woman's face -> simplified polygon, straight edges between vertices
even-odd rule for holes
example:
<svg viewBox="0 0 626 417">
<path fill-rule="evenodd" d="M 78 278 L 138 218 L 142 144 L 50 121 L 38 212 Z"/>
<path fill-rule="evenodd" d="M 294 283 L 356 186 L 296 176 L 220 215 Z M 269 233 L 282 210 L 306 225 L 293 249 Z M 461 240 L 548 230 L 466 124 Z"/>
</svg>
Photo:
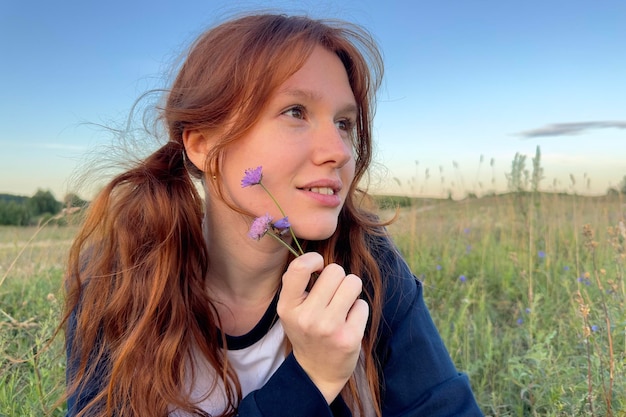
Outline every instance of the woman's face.
<svg viewBox="0 0 626 417">
<path fill-rule="evenodd" d="M 329 238 L 336 229 L 339 213 L 344 203 L 355 173 L 354 151 L 352 141 L 354 123 L 357 116 L 357 106 L 344 66 L 336 54 L 317 46 L 302 67 L 282 84 L 270 98 L 258 121 L 248 134 L 228 148 L 223 159 L 222 172 L 220 177 L 226 198 L 245 210 L 259 216 L 269 213 L 276 220 L 283 217 L 275 204 L 259 185 L 242 189 L 241 182 L 245 170 L 261 166 L 263 174 L 262 182 L 278 201 L 288 218 L 296 235 L 302 239 L 319 240 Z"/>
</svg>

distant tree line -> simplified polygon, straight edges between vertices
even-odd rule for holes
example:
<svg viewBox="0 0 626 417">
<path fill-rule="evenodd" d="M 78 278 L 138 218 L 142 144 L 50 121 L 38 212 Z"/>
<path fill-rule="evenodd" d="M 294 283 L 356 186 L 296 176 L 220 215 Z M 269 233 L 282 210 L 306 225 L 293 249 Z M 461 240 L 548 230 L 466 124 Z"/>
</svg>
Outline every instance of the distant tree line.
<svg viewBox="0 0 626 417">
<path fill-rule="evenodd" d="M 79 207 L 85 206 L 87 202 L 74 194 L 67 194 L 63 201 L 57 201 L 53 194 L 49 191 L 40 189 L 31 197 L 8 194 L 0 194 L 0 225 L 26 226 L 31 225 L 35 225 L 59 214 L 66 208 Z"/>
<path fill-rule="evenodd" d="M 68 216 L 75 210 L 85 207 L 89 203 L 73 193 L 68 193 L 62 201 L 58 201 L 50 191 L 40 189 L 31 197 L 8 194 L 0 194 L 0 225 L 26 226 L 38 224 L 62 213 L 66 209 Z M 537 147 L 535 156 L 532 160 L 533 166 L 532 173 L 526 167 L 526 155 L 516 154 L 511 167 L 511 172 L 506 173 L 509 191 L 518 194 L 523 194 L 529 192 L 535 193 L 539 191 L 539 184 L 544 178 L 541 163 L 541 150 Z M 374 196 L 374 200 L 380 208 L 408 207 L 414 205 L 417 199 L 406 196 L 394 196 L 381 195 Z M 626 194 L 626 174 L 617 187 L 607 189 L 607 195 Z M 474 193 L 468 193 L 467 198 L 478 198 Z M 57 223 L 62 224 L 63 220 Z"/>
</svg>

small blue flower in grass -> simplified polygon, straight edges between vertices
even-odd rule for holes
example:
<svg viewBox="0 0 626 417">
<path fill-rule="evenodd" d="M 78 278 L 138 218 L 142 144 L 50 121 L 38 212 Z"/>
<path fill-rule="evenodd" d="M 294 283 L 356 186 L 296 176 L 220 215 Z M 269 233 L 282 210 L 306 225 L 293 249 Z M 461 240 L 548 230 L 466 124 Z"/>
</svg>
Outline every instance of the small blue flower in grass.
<svg viewBox="0 0 626 417">
<path fill-rule="evenodd" d="M 441 265 L 436 265 L 436 270 L 439 271 L 443 268 L 442 267 Z"/>
<path fill-rule="evenodd" d="M 460 281 L 462 282 L 466 282 L 466 276 L 464 275 L 460 275 L 459 278 Z"/>
<path fill-rule="evenodd" d="M 600 328 L 596 325 L 592 325 L 591 327 L 591 331 L 593 332 L 597 332 L 599 329 Z"/>
<path fill-rule="evenodd" d="M 266 214 L 255 219 L 252 224 L 249 230 L 248 235 L 251 239 L 259 240 L 270 230 L 271 226 L 272 217 L 268 214 Z"/>
<path fill-rule="evenodd" d="M 262 167 L 260 166 L 254 169 L 250 168 L 245 170 L 243 179 L 241 181 L 241 186 L 246 187 L 255 185 L 260 184 L 262 177 Z"/>
<path fill-rule="evenodd" d="M 517 319 L 517 323 L 518 325 L 522 325 L 524 322 L 524 321 L 521 317 Z"/>
<path fill-rule="evenodd" d="M 527 307 L 525 310 L 526 313 L 529 314 L 531 313 L 531 309 Z"/>
<path fill-rule="evenodd" d="M 545 258 L 546 254 L 543 250 L 539 250 L 538 253 L 538 257 L 542 259 Z"/>
<path fill-rule="evenodd" d="M 570 267 L 568 266 L 564 266 L 563 269 L 565 271 L 569 271 L 570 269 Z"/>
</svg>

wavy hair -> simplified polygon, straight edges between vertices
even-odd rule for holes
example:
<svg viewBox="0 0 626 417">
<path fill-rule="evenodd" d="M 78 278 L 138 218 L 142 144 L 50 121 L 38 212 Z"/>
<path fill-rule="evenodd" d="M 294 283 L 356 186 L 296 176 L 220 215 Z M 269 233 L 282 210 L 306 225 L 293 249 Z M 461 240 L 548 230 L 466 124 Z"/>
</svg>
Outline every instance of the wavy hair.
<svg viewBox="0 0 626 417">
<path fill-rule="evenodd" d="M 327 262 L 336 262 L 365 279 L 364 294 L 371 308 L 370 324 L 364 336 L 361 366 L 367 382 L 365 387 L 353 376 L 341 394 L 356 414 L 363 415 L 366 408 L 373 407 L 380 417 L 380 372 L 374 352 L 381 314 L 382 275 L 370 251 L 368 236 L 380 232 L 380 223 L 364 208 L 368 193 L 358 188 L 372 160 L 372 121 L 375 97 L 383 72 L 381 55 L 372 37 L 360 27 L 341 22 L 280 15 L 263 14 L 242 17 L 223 23 L 201 35 L 192 45 L 162 105 L 161 116 L 169 135 L 167 143 L 135 166 L 114 178 L 96 197 L 70 251 L 66 281 L 67 296 L 62 324 L 73 336 L 68 338 L 68 395 L 78 394 L 86 381 L 105 371 L 104 384 L 78 416 L 165 416 L 172 407 L 197 415 L 205 415 L 181 389 L 195 367 L 194 355 L 201 354 L 223 382 L 228 407 L 222 416 L 234 416 L 242 394 L 236 375 L 221 352 L 217 314 L 205 287 L 210 258 L 202 233 L 203 204 L 191 177 L 202 178 L 204 172 L 219 173 L 226 149 L 254 125 L 272 93 L 303 65 L 317 44 L 337 54 L 345 68 L 358 108 L 354 142 L 356 170 L 335 234 L 325 241 L 303 243 L 310 249 L 320 251 Z M 185 129 L 226 129 L 208 155 L 201 170 L 186 160 L 182 137 Z M 371 404 L 365 404 L 359 392 L 368 391 Z"/>
</svg>

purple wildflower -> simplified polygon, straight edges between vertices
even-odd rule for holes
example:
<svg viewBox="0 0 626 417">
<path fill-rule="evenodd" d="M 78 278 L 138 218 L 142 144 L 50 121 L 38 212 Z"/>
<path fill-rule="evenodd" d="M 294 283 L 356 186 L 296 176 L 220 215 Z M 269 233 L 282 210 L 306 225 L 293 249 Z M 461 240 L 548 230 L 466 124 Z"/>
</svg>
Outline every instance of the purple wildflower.
<svg viewBox="0 0 626 417">
<path fill-rule="evenodd" d="M 570 267 L 568 266 L 564 266 L 563 269 L 565 271 L 569 271 L 570 269 Z"/>
<path fill-rule="evenodd" d="M 517 323 L 518 325 L 522 325 L 524 322 L 524 321 L 521 317 L 517 319 Z"/>
<path fill-rule="evenodd" d="M 254 169 L 250 168 L 245 170 L 244 176 L 241 182 L 241 186 L 246 187 L 255 185 L 260 184 L 262 177 L 262 167 L 260 166 Z"/>
<path fill-rule="evenodd" d="M 528 306 L 525 310 L 526 313 L 529 314 L 531 313 L 531 310 Z"/>
<path fill-rule="evenodd" d="M 599 329 L 600 328 L 596 325 L 592 325 L 591 327 L 591 331 L 593 332 L 597 332 Z"/>
<path fill-rule="evenodd" d="M 439 271 L 442 269 L 442 266 L 438 264 L 437 266 L 436 264 L 436 270 Z"/>
<path fill-rule="evenodd" d="M 285 229 L 291 227 L 291 225 L 289 221 L 288 222 L 288 217 L 285 217 L 278 220 L 274 223 L 274 227 L 278 229 Z"/>
<path fill-rule="evenodd" d="M 273 225 L 276 229 L 282 230 L 290 228 L 291 226 L 290 222 L 288 221 L 288 217 L 284 217 L 276 221 Z"/>
<path fill-rule="evenodd" d="M 546 255 L 544 251 L 543 250 L 539 250 L 538 253 L 538 257 L 542 259 L 545 258 Z"/>
<path fill-rule="evenodd" d="M 251 239 L 259 240 L 268 232 L 271 226 L 272 217 L 268 213 L 255 219 L 252 224 L 249 230 L 248 235 Z"/>
<path fill-rule="evenodd" d="M 460 274 L 459 279 L 461 282 L 466 282 L 466 278 L 465 275 L 461 275 Z"/>
</svg>

